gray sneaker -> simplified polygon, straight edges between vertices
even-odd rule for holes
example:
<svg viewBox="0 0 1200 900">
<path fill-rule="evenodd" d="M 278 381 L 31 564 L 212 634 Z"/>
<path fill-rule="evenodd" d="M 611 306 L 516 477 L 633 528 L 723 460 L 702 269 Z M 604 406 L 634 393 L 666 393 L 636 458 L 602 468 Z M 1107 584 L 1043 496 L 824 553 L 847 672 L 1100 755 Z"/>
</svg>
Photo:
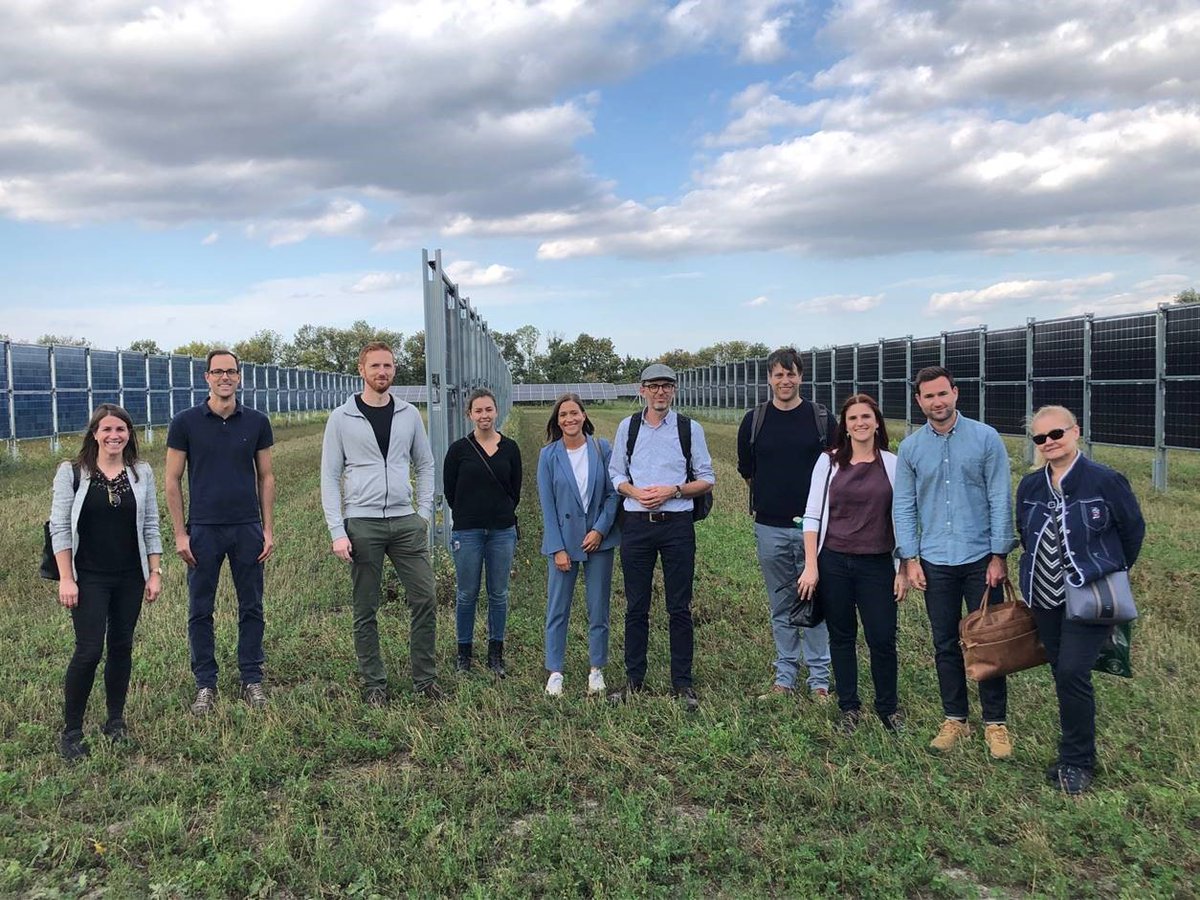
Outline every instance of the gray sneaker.
<svg viewBox="0 0 1200 900">
<path fill-rule="evenodd" d="M 264 690 L 262 682 L 246 684 L 242 685 L 242 697 L 245 702 L 253 708 L 261 708 L 266 706 L 268 702 L 268 698 Z"/>
<path fill-rule="evenodd" d="M 203 716 L 209 714 L 215 707 L 217 696 L 215 689 L 211 688 L 200 688 L 195 699 L 190 709 L 192 714 L 198 716 Z"/>
<path fill-rule="evenodd" d="M 426 684 L 415 689 L 415 694 L 431 702 L 441 702 L 447 700 L 448 696 L 436 681 L 431 681 Z"/>
<path fill-rule="evenodd" d="M 365 688 L 362 693 L 363 702 L 368 706 L 381 708 L 387 706 L 390 701 L 388 689 L 384 686 L 374 686 Z"/>
</svg>

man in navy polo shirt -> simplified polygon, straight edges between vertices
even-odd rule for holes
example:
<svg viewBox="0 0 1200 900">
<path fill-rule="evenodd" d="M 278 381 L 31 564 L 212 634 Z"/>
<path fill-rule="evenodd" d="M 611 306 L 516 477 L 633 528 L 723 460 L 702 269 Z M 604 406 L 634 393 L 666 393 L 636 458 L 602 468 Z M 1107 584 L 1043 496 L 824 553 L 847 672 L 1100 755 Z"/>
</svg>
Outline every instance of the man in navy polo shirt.
<svg viewBox="0 0 1200 900">
<path fill-rule="evenodd" d="M 188 565 L 189 605 L 188 635 L 191 663 L 198 691 L 190 711 L 199 716 L 209 713 L 215 705 L 218 668 L 215 656 L 213 613 L 222 562 L 228 558 L 238 602 L 238 659 L 244 700 L 255 708 L 268 702 L 263 687 L 263 564 L 273 551 L 273 509 L 275 490 L 271 453 L 274 438 L 268 417 L 239 403 L 236 394 L 240 380 L 239 361 L 229 350 L 215 349 L 208 354 L 205 378 L 211 392 L 205 401 L 176 415 L 168 427 L 165 494 L 175 534 L 177 555 Z M 181 484 L 185 466 L 188 472 L 189 508 L 185 523 Z"/>
</svg>

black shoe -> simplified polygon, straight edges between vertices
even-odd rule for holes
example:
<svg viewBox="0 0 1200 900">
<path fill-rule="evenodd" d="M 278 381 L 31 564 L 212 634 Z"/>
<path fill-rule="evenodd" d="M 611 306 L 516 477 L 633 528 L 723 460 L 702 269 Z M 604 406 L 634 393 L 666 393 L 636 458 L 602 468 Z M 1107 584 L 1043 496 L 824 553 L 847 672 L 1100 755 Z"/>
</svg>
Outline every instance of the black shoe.
<svg viewBox="0 0 1200 900">
<path fill-rule="evenodd" d="M 504 679 L 507 674 L 503 660 L 504 645 L 504 641 L 489 640 L 488 645 L 488 669 L 498 678 Z"/>
<path fill-rule="evenodd" d="M 457 644 L 457 655 L 455 667 L 457 673 L 467 673 L 471 670 L 473 662 L 473 643 L 468 642 Z"/>
<path fill-rule="evenodd" d="M 127 726 L 123 718 L 118 717 L 107 720 L 101 728 L 101 732 L 114 743 L 119 743 L 128 741 Z"/>
<path fill-rule="evenodd" d="M 857 730 L 861 722 L 862 716 L 861 709 L 854 708 L 842 711 L 837 727 L 838 732 L 844 735 L 851 735 Z"/>
<path fill-rule="evenodd" d="M 415 689 L 415 693 L 420 696 L 431 702 L 440 702 L 448 699 L 448 696 L 436 681 L 431 681 L 426 684 Z"/>
<path fill-rule="evenodd" d="M 609 694 L 607 699 L 610 704 L 619 705 L 629 701 L 638 695 L 644 693 L 644 685 L 640 682 L 629 682 L 624 689 Z"/>
<path fill-rule="evenodd" d="M 1076 766 L 1061 764 L 1058 770 L 1058 785 L 1063 792 L 1070 796 L 1077 796 L 1087 792 L 1093 780 L 1092 771 Z"/>
<path fill-rule="evenodd" d="M 63 732 L 60 739 L 60 751 L 64 761 L 75 762 L 89 755 L 90 750 L 83 738 L 83 733 L 81 729 L 71 729 Z"/>
<path fill-rule="evenodd" d="M 700 705 L 699 700 L 694 689 L 690 686 L 673 689 L 673 696 L 681 702 L 687 712 L 694 712 L 698 710 Z"/>
<path fill-rule="evenodd" d="M 380 708 L 387 706 L 390 701 L 389 693 L 386 686 L 375 686 L 365 688 L 362 695 L 363 702 L 369 706 Z"/>
<path fill-rule="evenodd" d="M 894 735 L 899 735 L 904 731 L 905 717 L 903 710 L 898 709 L 888 716 L 880 717 L 881 723 L 886 730 Z"/>
<path fill-rule="evenodd" d="M 1053 785 L 1058 785 L 1059 781 L 1059 771 L 1061 764 L 1058 760 L 1054 760 L 1045 770 L 1044 775 L 1047 782 Z"/>
</svg>

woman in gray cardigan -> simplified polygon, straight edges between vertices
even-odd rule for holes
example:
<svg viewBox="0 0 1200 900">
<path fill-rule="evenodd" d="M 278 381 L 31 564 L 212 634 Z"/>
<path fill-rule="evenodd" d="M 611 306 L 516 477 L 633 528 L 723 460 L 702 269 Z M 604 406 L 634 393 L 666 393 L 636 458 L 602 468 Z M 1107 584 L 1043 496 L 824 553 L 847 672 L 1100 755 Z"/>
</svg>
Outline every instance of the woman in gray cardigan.
<svg viewBox="0 0 1200 900">
<path fill-rule="evenodd" d="M 125 738 L 124 708 L 130 676 L 133 633 L 143 602 L 155 602 L 161 590 L 161 543 L 155 482 L 151 467 L 138 459 L 133 422 L 123 407 L 102 403 L 91 416 L 78 457 L 60 466 L 54 479 L 50 532 L 59 574 L 58 601 L 71 612 L 75 633 L 75 649 L 65 676 L 64 728 L 59 747 L 64 758 L 72 762 L 89 753 L 82 732 L 84 714 L 107 634 L 108 649 L 104 673 L 108 716 L 101 731 L 113 741 Z"/>
</svg>

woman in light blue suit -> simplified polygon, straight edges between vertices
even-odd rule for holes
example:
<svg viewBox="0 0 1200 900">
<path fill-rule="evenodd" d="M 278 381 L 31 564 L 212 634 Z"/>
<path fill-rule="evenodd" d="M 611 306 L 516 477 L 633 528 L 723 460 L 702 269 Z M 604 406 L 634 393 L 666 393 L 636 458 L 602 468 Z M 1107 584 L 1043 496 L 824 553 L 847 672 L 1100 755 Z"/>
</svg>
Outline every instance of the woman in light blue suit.
<svg viewBox="0 0 1200 900">
<path fill-rule="evenodd" d="M 589 652 L 591 667 L 588 683 L 588 694 L 603 695 L 606 689 L 602 670 L 608 658 L 609 615 L 614 549 L 621 541 L 616 521 L 618 496 L 607 474 L 611 449 L 608 441 L 594 437 L 594 428 L 578 395 L 569 392 L 558 399 L 552 410 L 547 426 L 547 445 L 540 451 L 537 480 L 543 519 L 542 553 L 548 556 L 548 595 L 545 642 L 545 664 L 550 673 L 546 686 L 547 695 L 562 695 L 565 646 L 573 593 L 580 562 L 583 566 L 589 625 Z"/>
</svg>

